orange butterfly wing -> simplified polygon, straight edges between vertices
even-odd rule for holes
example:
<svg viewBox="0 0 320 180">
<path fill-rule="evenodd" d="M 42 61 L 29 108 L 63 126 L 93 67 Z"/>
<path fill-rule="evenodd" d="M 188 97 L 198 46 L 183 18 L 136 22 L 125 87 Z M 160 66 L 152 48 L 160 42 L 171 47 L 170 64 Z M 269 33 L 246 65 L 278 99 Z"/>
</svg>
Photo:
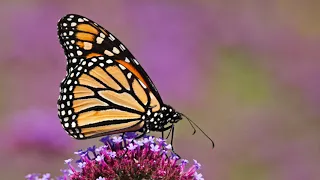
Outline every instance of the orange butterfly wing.
<svg viewBox="0 0 320 180">
<path fill-rule="evenodd" d="M 68 133 L 75 138 L 81 139 L 128 131 L 135 131 L 143 127 L 144 122 L 141 117 L 147 110 L 158 111 L 163 103 L 157 90 L 150 78 L 137 61 L 124 45 L 109 32 L 94 22 L 82 16 L 71 14 L 62 18 L 58 24 L 58 37 L 67 57 L 67 77 L 61 82 L 60 96 L 58 102 L 58 111 L 59 117 L 63 126 Z"/>
</svg>

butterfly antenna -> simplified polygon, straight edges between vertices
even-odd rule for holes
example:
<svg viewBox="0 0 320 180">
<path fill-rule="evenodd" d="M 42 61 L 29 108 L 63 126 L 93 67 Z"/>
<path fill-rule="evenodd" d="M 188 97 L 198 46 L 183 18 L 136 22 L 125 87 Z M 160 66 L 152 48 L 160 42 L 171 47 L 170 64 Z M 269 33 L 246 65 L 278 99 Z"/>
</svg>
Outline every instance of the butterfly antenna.
<svg viewBox="0 0 320 180">
<path fill-rule="evenodd" d="M 186 117 L 189 123 L 193 129 L 194 130 L 192 134 L 193 136 L 196 132 L 196 129 L 192 123 L 189 118 L 187 118 L 184 114 L 180 114 L 185 117 Z"/>
<path fill-rule="evenodd" d="M 192 127 L 193 127 L 194 131 L 193 135 L 194 133 L 195 135 L 196 130 L 193 125 L 195 125 L 206 137 L 210 140 L 212 144 L 212 148 L 214 148 L 214 142 L 213 141 L 201 128 L 195 123 L 185 115 L 181 113 L 181 115 L 187 119 Z"/>
</svg>

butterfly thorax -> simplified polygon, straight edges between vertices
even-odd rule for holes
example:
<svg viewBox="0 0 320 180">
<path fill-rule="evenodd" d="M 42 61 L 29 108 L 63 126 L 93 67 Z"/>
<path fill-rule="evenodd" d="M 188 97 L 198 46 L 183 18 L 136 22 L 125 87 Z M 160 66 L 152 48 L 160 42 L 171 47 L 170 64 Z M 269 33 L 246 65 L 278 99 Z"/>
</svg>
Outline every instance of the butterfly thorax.
<svg viewBox="0 0 320 180">
<path fill-rule="evenodd" d="M 142 131 L 150 132 L 148 131 L 158 131 L 162 132 L 163 131 L 172 124 L 176 123 L 182 119 L 180 113 L 174 110 L 171 106 L 167 105 L 163 105 L 158 111 L 154 112 L 152 112 L 151 108 L 141 117 L 144 122 L 145 122 L 144 129 L 143 127 Z"/>
</svg>

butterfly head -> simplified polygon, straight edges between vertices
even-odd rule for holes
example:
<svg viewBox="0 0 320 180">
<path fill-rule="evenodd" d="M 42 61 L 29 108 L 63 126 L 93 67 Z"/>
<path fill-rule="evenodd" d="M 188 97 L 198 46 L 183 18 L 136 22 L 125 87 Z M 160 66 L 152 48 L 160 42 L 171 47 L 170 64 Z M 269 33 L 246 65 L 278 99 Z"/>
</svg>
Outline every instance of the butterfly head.
<svg viewBox="0 0 320 180">
<path fill-rule="evenodd" d="M 165 119 L 167 119 L 167 123 L 169 123 L 173 124 L 178 122 L 183 119 L 182 118 L 182 117 L 181 113 L 178 112 L 170 106 L 168 105 L 166 105 L 161 108 L 163 114 L 165 114 Z"/>
<path fill-rule="evenodd" d="M 171 121 L 169 122 L 173 124 L 178 122 L 183 119 L 182 118 L 182 117 L 181 113 L 175 111 L 172 117 L 173 117 Z"/>
</svg>

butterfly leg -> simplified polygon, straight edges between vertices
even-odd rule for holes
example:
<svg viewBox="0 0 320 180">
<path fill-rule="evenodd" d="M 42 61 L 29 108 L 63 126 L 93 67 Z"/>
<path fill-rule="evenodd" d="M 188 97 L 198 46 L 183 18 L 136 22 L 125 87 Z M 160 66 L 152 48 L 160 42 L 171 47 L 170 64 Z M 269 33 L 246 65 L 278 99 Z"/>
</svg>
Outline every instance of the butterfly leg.
<svg viewBox="0 0 320 180">
<path fill-rule="evenodd" d="M 172 151 L 179 159 L 181 158 L 179 154 L 177 154 L 174 150 L 173 143 L 174 129 L 174 125 L 171 125 L 171 133 L 172 131 L 171 135 L 171 139 Z"/>
<path fill-rule="evenodd" d="M 171 132 L 172 125 L 169 126 L 165 128 L 163 128 L 161 129 L 162 139 L 168 139 L 169 136 Z M 170 131 L 166 138 L 164 138 L 164 132 L 170 129 Z"/>
<path fill-rule="evenodd" d="M 164 131 L 168 130 L 169 128 L 170 130 L 166 138 L 167 139 L 168 139 L 172 131 L 172 125 L 168 126 L 170 127 L 164 128 L 166 129 Z"/>
</svg>

